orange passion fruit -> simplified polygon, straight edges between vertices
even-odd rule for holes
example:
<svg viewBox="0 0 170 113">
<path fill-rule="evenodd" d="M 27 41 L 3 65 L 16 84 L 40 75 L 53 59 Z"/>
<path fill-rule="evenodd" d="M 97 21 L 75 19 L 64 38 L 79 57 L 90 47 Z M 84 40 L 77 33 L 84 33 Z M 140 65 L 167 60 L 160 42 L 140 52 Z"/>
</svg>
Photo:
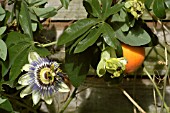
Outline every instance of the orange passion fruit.
<svg viewBox="0 0 170 113">
<path fill-rule="evenodd" d="M 121 46 L 122 44 L 123 56 L 127 59 L 128 63 L 126 65 L 125 73 L 129 73 L 128 74 L 133 72 L 137 70 L 142 64 L 145 58 L 145 48 L 143 47 L 136 46 L 132 46 L 125 44 L 122 43 Z"/>
</svg>

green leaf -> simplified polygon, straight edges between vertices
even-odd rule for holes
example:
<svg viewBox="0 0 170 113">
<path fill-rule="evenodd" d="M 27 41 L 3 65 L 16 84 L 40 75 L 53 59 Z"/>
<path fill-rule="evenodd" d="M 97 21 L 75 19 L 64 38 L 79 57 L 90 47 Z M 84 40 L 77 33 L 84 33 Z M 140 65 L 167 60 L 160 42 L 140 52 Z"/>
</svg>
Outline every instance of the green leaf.
<svg viewBox="0 0 170 113">
<path fill-rule="evenodd" d="M 42 48 L 36 47 L 33 45 L 33 41 L 30 39 L 32 38 L 30 38 L 25 35 L 21 34 L 17 32 L 13 32 L 9 33 L 6 41 L 8 45 L 8 49 L 9 57 L 8 62 L 3 63 L 2 68 L 2 74 L 3 76 L 6 75 L 6 74 L 11 67 L 10 76 L 10 80 L 13 81 L 17 78 L 21 71 L 20 69 L 21 69 L 25 62 L 26 63 L 28 61 L 27 59 L 28 52 L 33 51 L 35 51 L 41 55 L 39 56 L 46 56 L 50 54 L 50 53 L 46 48 Z M 25 53 L 26 51 L 27 53 Z M 21 59 L 21 63 L 20 61 Z M 14 42 L 11 42 L 12 41 Z M 18 67 L 15 67 L 16 66 Z"/>
<path fill-rule="evenodd" d="M 120 18 L 122 17 L 118 14 L 114 14 L 112 17 L 111 22 L 117 22 L 115 21 L 120 22 L 125 22 L 125 18 Z"/>
<path fill-rule="evenodd" d="M 2 7 L 1 5 L 0 8 L 0 21 L 2 21 L 5 17 L 5 11 Z"/>
<path fill-rule="evenodd" d="M 143 29 L 139 26 L 136 26 L 132 28 L 126 36 L 120 29 L 116 31 L 116 35 L 118 39 L 122 42 L 123 42 L 132 46 L 139 46 L 147 44 L 151 41 L 151 39 L 148 33 Z"/>
<path fill-rule="evenodd" d="M 92 7 L 94 12 L 96 12 L 97 17 L 100 17 L 101 15 L 101 7 L 98 0 L 90 0 L 92 3 Z"/>
<path fill-rule="evenodd" d="M 109 17 L 111 15 L 115 14 L 121 10 L 124 6 L 124 3 L 120 3 L 122 4 L 116 4 L 109 9 L 107 11 L 105 14 L 105 19 Z"/>
<path fill-rule="evenodd" d="M 47 56 L 51 54 L 50 51 L 47 50 L 49 49 L 37 47 L 33 46 L 32 49 L 33 51 L 37 52 L 40 56 L 45 57 L 43 56 Z"/>
<path fill-rule="evenodd" d="M 6 28 L 6 26 L 2 26 L 4 27 L 0 27 L 0 35 L 1 35 L 5 32 Z"/>
<path fill-rule="evenodd" d="M 10 32 L 7 37 L 6 41 L 5 41 L 8 48 L 12 46 L 18 44 L 16 43 L 25 42 L 30 42 L 30 43 L 34 41 L 26 35 L 22 34 L 18 32 L 13 32 L 15 31 L 11 32 Z"/>
<path fill-rule="evenodd" d="M 70 0 L 60 0 L 60 1 L 66 10 L 67 8 L 68 10 L 68 6 L 70 2 Z"/>
<path fill-rule="evenodd" d="M 115 42 L 116 44 L 117 40 L 115 37 L 114 31 L 110 25 L 106 23 L 104 23 L 103 30 L 103 37 L 105 42 L 110 46 L 116 49 Z"/>
<path fill-rule="evenodd" d="M 125 22 L 130 20 L 130 18 L 128 16 L 126 11 L 122 9 L 121 8 L 120 13 L 121 14 L 117 13 L 112 16 L 112 19 L 111 22 L 117 21 L 115 22 Z"/>
<path fill-rule="evenodd" d="M 75 39 L 83 34 L 88 30 L 99 22 L 99 21 L 98 19 L 88 18 L 87 19 L 83 19 L 76 22 L 69 26 L 63 33 L 58 40 L 58 44 L 57 42 L 58 45 L 62 45 L 74 40 Z"/>
<path fill-rule="evenodd" d="M 79 42 L 74 51 L 74 53 L 78 53 L 83 51 L 87 49 L 88 47 L 93 45 L 99 37 L 101 34 L 103 30 L 103 24 L 98 27 L 100 28 L 95 28 L 91 30 L 89 34 L 88 34 L 86 38 Z"/>
<path fill-rule="evenodd" d="M 7 20 L 9 20 L 11 16 L 11 12 L 10 11 L 6 11 L 6 13 L 5 18 L 3 22 L 4 24 L 2 25 L 7 25 L 9 21 Z"/>
<path fill-rule="evenodd" d="M 29 9 L 29 13 L 31 20 L 36 21 L 34 22 L 39 22 L 38 18 L 34 11 L 33 11 L 32 7 L 28 7 Z"/>
<path fill-rule="evenodd" d="M 0 58 L 5 61 L 6 60 L 7 52 L 7 47 L 4 41 L 0 39 Z"/>
<path fill-rule="evenodd" d="M 86 52 L 75 54 L 71 53 L 73 54 L 66 53 L 66 58 L 64 66 L 65 70 L 68 75 L 71 82 L 74 87 L 79 87 L 84 81 L 89 70 L 89 64 L 90 66 L 89 62 L 90 62 L 89 56 L 89 52 L 88 51 Z"/>
<path fill-rule="evenodd" d="M 13 109 L 11 104 L 9 100 L 7 99 L 3 99 L 5 98 L 0 97 L 0 108 L 5 110 L 9 112 L 13 112 Z"/>
<path fill-rule="evenodd" d="M 31 46 L 32 45 L 32 41 L 31 38 L 30 38 L 27 36 L 17 32 L 10 32 L 7 37 L 6 42 L 8 49 L 9 59 L 5 61 L 2 65 L 2 76 L 5 76 L 10 68 L 13 64 L 18 55 L 27 48 Z"/>
<path fill-rule="evenodd" d="M 42 5 L 46 3 L 47 3 L 48 0 L 26 0 L 26 1 L 29 5 L 30 6 L 37 6 Z"/>
<path fill-rule="evenodd" d="M 19 21 L 23 31 L 24 31 L 25 34 L 29 35 L 29 37 L 33 39 L 33 36 L 32 29 L 30 16 L 28 10 L 28 8 L 25 2 L 24 1 L 21 3 L 21 7 L 19 15 Z"/>
<path fill-rule="evenodd" d="M 84 3 L 83 4 L 86 9 L 86 11 L 95 17 L 99 17 L 100 19 L 101 15 L 101 7 L 98 0 L 86 0 L 82 2 Z"/>
<path fill-rule="evenodd" d="M 19 53 L 21 54 L 19 54 L 14 62 L 14 63 L 11 68 L 9 77 L 10 81 L 14 81 L 19 75 L 21 72 L 22 67 L 29 62 L 28 61 L 29 48 L 27 48 L 23 51 Z"/>
<path fill-rule="evenodd" d="M 55 16 L 57 13 L 57 9 L 53 8 L 55 7 L 51 7 L 41 8 L 34 7 L 32 8 L 37 16 L 43 18 L 47 18 Z"/>
<path fill-rule="evenodd" d="M 151 5 L 153 1 L 154 0 L 145 0 L 145 2 L 144 3 L 146 8 L 149 9 L 150 9 Z"/>
<path fill-rule="evenodd" d="M 9 79 L 13 81 L 16 77 L 17 78 L 20 73 L 18 73 L 22 71 L 21 70 L 22 67 L 17 67 L 20 68 L 20 71 L 19 69 L 15 71 L 15 70 L 11 70 L 14 68 L 18 68 L 14 66 L 19 65 L 23 62 L 18 61 L 22 59 L 22 58 L 18 57 L 21 56 L 22 53 L 27 50 L 30 46 L 30 44 L 26 42 L 21 42 L 19 43 L 18 44 L 13 46 L 8 49 L 9 51 L 9 62 L 7 70 L 3 70 L 6 71 L 8 71 L 11 67 L 10 73 L 10 78 Z M 27 62 L 27 59 L 26 60 Z M 12 71 L 12 74 L 11 72 Z"/>
<path fill-rule="evenodd" d="M 73 48 L 77 46 L 77 44 L 87 36 L 91 30 L 92 29 L 89 30 L 77 39 L 74 43 L 73 45 L 72 43 L 70 50 L 69 49 L 70 53 L 73 49 Z"/>
<path fill-rule="evenodd" d="M 155 0 L 153 6 L 153 11 L 156 16 L 161 19 L 165 19 L 166 18 L 166 14 L 165 9 L 164 0 Z"/>
<path fill-rule="evenodd" d="M 104 0 L 101 0 L 102 5 L 101 9 L 102 7 L 102 15 L 103 13 L 104 17 L 107 17 L 104 15 L 107 15 L 108 9 L 109 11 L 112 4 L 112 0 L 106 0 L 108 1 Z"/>
</svg>

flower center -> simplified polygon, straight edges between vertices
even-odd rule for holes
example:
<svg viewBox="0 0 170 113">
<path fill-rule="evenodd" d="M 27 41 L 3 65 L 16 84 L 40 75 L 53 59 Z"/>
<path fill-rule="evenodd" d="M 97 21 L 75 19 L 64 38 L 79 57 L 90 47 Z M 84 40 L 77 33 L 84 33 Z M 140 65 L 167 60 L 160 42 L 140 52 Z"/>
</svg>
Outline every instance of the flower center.
<svg viewBox="0 0 170 113">
<path fill-rule="evenodd" d="M 47 84 L 52 84 L 54 80 L 55 73 L 49 68 L 47 67 L 43 68 L 40 70 L 39 76 L 40 80 L 43 84 L 49 85 Z"/>
</svg>

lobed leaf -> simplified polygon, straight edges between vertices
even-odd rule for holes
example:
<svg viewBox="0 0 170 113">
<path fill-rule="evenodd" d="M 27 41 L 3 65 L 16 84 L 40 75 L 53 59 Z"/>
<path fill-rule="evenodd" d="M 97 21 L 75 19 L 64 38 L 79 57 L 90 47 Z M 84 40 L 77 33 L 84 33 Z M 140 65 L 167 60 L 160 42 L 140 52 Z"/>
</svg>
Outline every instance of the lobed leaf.
<svg viewBox="0 0 170 113">
<path fill-rule="evenodd" d="M 99 37 L 101 34 L 103 30 L 103 25 L 99 26 L 99 28 L 95 28 L 91 30 L 89 34 L 84 38 L 86 39 L 83 39 L 83 40 L 79 42 L 74 51 L 74 53 L 78 53 L 83 51 L 87 49 L 88 47 L 93 45 Z"/>
<path fill-rule="evenodd" d="M 49 49 L 37 47 L 36 46 L 32 46 L 32 48 L 31 49 L 39 54 L 39 55 L 45 57 L 43 56 L 47 56 L 50 55 L 50 51 L 47 50 Z"/>
<path fill-rule="evenodd" d="M 104 18 L 106 18 L 106 15 L 108 15 L 107 12 L 109 12 L 108 9 L 109 11 L 112 4 L 112 0 L 106 0 L 108 1 L 104 0 L 101 0 L 102 6 L 102 13 Z"/>
<path fill-rule="evenodd" d="M 10 32 L 7 37 L 6 41 L 5 41 L 7 45 L 8 51 L 8 56 L 9 54 L 8 60 L 3 63 L 2 66 L 2 76 L 5 76 L 7 72 L 8 72 L 10 68 L 13 64 L 18 55 L 27 48 L 31 46 L 32 46 L 32 42 L 31 38 L 30 38 L 27 36 L 23 34 L 16 32 Z"/>
<path fill-rule="evenodd" d="M 99 21 L 98 19 L 88 18 L 87 19 L 83 19 L 76 22 L 69 26 L 63 33 L 58 40 L 57 45 L 62 45 L 74 40 L 75 39 L 77 38 L 86 32 L 88 31 L 86 30 L 88 30 L 99 22 Z"/>
<path fill-rule="evenodd" d="M 115 4 L 114 6 L 110 7 L 111 8 L 106 11 L 108 12 L 105 12 L 105 18 L 107 18 L 112 15 L 117 13 L 118 12 L 124 7 L 124 3 L 120 3 L 122 4 Z"/>
<path fill-rule="evenodd" d="M 20 55 L 19 53 L 14 62 L 14 63 L 11 68 L 9 76 L 10 81 L 14 81 L 17 77 L 18 79 L 18 77 L 21 72 L 22 67 L 27 63 L 28 63 L 28 60 L 29 48 L 26 48 L 24 51 L 20 52 Z"/>
<path fill-rule="evenodd" d="M 26 34 L 31 38 L 33 39 L 33 36 L 32 29 L 30 16 L 28 10 L 28 8 L 25 2 L 23 1 L 21 4 L 21 8 L 19 14 L 19 22 L 22 28 L 22 29 L 24 32 Z"/>
<path fill-rule="evenodd" d="M 103 30 L 103 35 L 102 35 L 104 39 L 105 42 L 110 46 L 116 49 L 116 45 L 115 47 L 116 44 L 114 43 L 117 43 L 117 39 L 115 37 L 114 31 L 110 25 L 106 23 L 104 23 Z"/>
<path fill-rule="evenodd" d="M 83 4 L 87 12 L 94 16 L 95 17 L 96 17 L 100 18 L 101 16 L 101 7 L 98 0 L 86 0 L 82 2 L 84 3 Z"/>
<path fill-rule="evenodd" d="M 30 6 L 37 6 L 42 5 L 48 2 L 48 0 L 26 0 L 26 1 L 29 5 Z"/>
<path fill-rule="evenodd" d="M 12 31 L 14 32 L 11 32 L 9 33 L 5 42 L 6 42 L 8 48 L 12 46 L 17 44 L 18 43 L 26 41 L 24 42 L 30 42 L 30 44 L 33 40 L 27 36 L 18 32 Z"/>
<path fill-rule="evenodd" d="M 41 8 L 34 7 L 32 8 L 36 15 L 41 18 L 48 18 L 56 15 L 57 13 L 57 9 L 53 8 L 55 7 L 51 7 Z"/>
<path fill-rule="evenodd" d="M 71 46 L 70 51 L 69 49 L 70 53 L 73 49 L 74 48 L 76 47 L 78 43 L 82 40 L 89 34 L 91 30 L 88 30 L 88 31 L 78 38 Z"/>
</svg>

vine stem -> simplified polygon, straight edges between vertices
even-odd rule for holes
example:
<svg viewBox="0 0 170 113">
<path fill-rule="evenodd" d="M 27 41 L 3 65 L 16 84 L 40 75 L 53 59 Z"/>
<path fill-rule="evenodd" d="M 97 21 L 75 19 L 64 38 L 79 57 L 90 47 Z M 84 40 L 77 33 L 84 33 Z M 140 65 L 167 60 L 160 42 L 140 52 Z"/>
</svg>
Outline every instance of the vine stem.
<svg viewBox="0 0 170 113">
<path fill-rule="evenodd" d="M 57 41 L 53 41 L 55 42 L 51 42 L 46 44 L 39 44 L 39 42 L 37 46 L 42 47 L 46 47 L 54 45 L 58 44 L 57 43 Z"/>
<path fill-rule="evenodd" d="M 161 23 L 162 27 L 163 34 L 165 43 L 165 47 L 163 48 L 165 48 L 164 53 L 165 51 L 165 66 L 166 70 L 167 70 L 165 75 L 164 78 L 163 92 L 162 96 L 163 94 L 163 99 L 161 107 L 161 111 L 163 111 L 163 104 L 164 102 L 166 89 L 167 79 L 169 71 L 168 58 L 167 53 L 167 49 L 166 45 L 168 45 L 166 38 L 166 36 L 165 31 L 163 27 L 163 23 Z"/>
<path fill-rule="evenodd" d="M 75 88 L 71 95 L 64 105 L 59 113 L 64 113 L 64 112 L 70 103 L 76 95 L 77 93 L 76 92 L 78 88 Z"/>
<path fill-rule="evenodd" d="M 148 76 L 156 90 L 160 98 L 164 103 L 163 104 L 167 112 L 168 113 L 170 113 L 169 108 L 165 102 L 163 100 L 163 95 L 162 97 L 161 93 L 156 84 L 149 73 L 144 66 L 144 71 Z"/>
<path fill-rule="evenodd" d="M 133 100 L 133 99 L 125 90 L 119 87 L 119 88 L 122 92 L 133 104 L 134 105 L 135 105 L 138 110 L 142 113 L 147 113 Z"/>
</svg>

